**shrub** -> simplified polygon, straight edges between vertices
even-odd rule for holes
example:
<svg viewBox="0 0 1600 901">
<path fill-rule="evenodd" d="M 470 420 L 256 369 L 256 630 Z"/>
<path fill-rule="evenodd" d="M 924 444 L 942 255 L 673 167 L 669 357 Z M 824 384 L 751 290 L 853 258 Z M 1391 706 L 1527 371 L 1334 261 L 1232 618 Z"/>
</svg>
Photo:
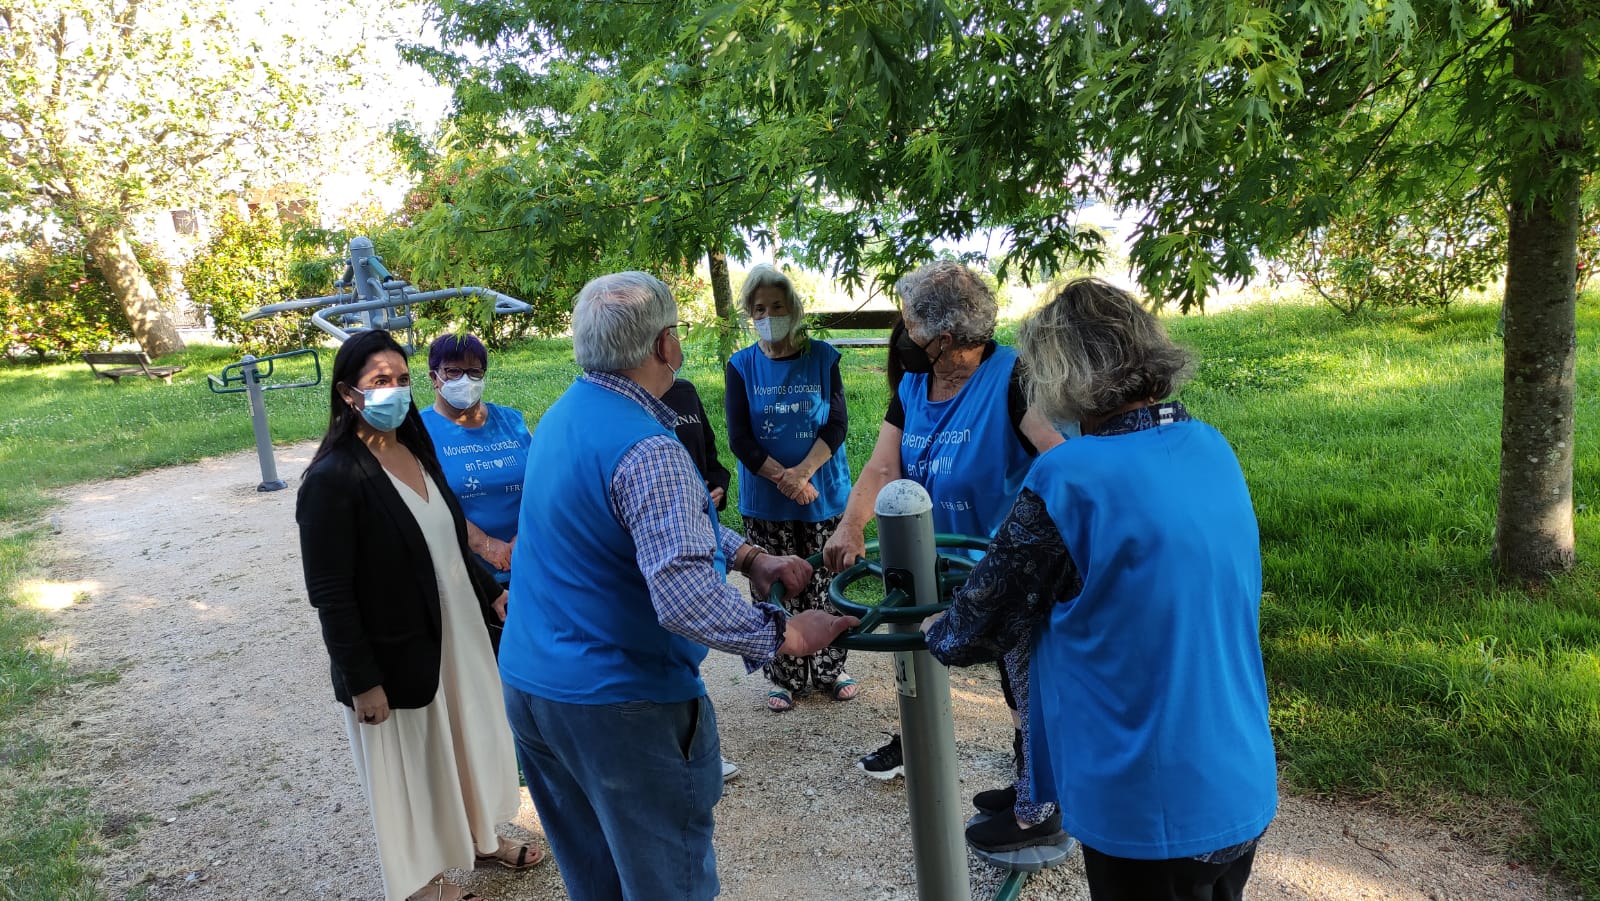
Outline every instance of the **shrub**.
<svg viewBox="0 0 1600 901">
<path fill-rule="evenodd" d="M 1503 272 L 1506 239 L 1504 210 L 1491 194 L 1483 193 L 1469 199 L 1437 198 L 1417 202 L 1400 214 L 1379 208 L 1359 208 L 1308 234 L 1278 260 L 1282 266 L 1347 316 L 1366 308 L 1446 307 L 1469 288 L 1481 288 Z"/>
<path fill-rule="evenodd" d="M 116 343 L 133 337 L 124 310 L 98 271 L 90 267 L 83 245 L 70 239 L 40 240 L 28 244 L 9 259 L 0 260 L 0 351 L 10 360 L 30 353 L 38 357 L 105 349 Z M 134 250 L 159 292 L 166 283 L 165 267 L 146 247 L 136 246 Z"/>
<path fill-rule="evenodd" d="M 183 270 L 183 282 L 195 305 L 210 316 L 217 336 L 259 356 L 298 347 L 303 343 L 305 316 L 284 314 L 248 322 L 242 317 L 261 306 L 295 299 L 302 296 L 303 283 L 295 277 L 296 256 L 290 237 L 283 226 L 270 216 L 257 216 L 247 221 L 228 211 L 221 218 L 211 239 L 199 250 Z"/>
</svg>

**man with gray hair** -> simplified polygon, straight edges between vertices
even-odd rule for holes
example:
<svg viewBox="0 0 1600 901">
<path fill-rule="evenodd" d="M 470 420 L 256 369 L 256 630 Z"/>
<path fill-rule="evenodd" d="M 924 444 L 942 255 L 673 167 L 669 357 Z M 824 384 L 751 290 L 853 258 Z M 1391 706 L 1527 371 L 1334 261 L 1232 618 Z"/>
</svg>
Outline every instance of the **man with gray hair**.
<svg viewBox="0 0 1600 901">
<path fill-rule="evenodd" d="M 506 708 L 527 783 L 572 900 L 673 898 L 693 901 L 717 895 L 712 811 L 723 790 L 716 718 L 697 670 L 709 647 L 742 656 L 749 671 L 757 670 L 780 653 L 799 657 L 817 652 L 857 621 L 812 609 L 788 618 L 774 605 L 749 603 L 724 578 L 729 568 L 745 574 L 761 595 L 780 582 L 789 596 L 806 586 L 813 568 L 801 558 L 773 556 L 719 524 L 705 484 L 674 430 L 678 415 L 660 401 L 684 362 L 675 302 L 664 283 L 640 271 L 598 277 L 582 288 L 572 317 L 575 358 L 585 371 L 540 420 L 530 447 L 526 481 L 513 560 L 510 608 L 499 653 Z"/>
</svg>

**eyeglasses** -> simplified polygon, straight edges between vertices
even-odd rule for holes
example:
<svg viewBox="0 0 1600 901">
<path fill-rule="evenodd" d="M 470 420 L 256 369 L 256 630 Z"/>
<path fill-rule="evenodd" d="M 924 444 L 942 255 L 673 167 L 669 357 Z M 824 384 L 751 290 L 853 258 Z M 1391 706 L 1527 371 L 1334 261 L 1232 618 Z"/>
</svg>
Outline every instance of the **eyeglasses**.
<svg viewBox="0 0 1600 901">
<path fill-rule="evenodd" d="M 482 368 L 475 368 L 465 369 L 453 367 L 444 367 L 437 371 L 443 381 L 455 381 L 464 376 L 473 381 L 482 381 L 486 375 L 486 370 Z"/>
</svg>

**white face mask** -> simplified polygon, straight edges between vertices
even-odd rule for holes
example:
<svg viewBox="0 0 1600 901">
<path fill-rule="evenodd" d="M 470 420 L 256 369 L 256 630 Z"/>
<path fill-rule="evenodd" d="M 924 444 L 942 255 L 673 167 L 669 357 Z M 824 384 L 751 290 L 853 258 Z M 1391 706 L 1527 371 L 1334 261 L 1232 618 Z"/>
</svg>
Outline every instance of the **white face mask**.
<svg viewBox="0 0 1600 901">
<path fill-rule="evenodd" d="M 451 406 L 459 410 L 469 409 L 480 401 L 484 390 L 485 380 L 474 380 L 464 375 L 456 380 L 440 382 L 439 395 Z"/>
<path fill-rule="evenodd" d="M 754 320 L 754 327 L 761 339 L 768 342 L 780 341 L 788 337 L 791 330 L 792 316 L 769 316 L 762 319 Z"/>
</svg>

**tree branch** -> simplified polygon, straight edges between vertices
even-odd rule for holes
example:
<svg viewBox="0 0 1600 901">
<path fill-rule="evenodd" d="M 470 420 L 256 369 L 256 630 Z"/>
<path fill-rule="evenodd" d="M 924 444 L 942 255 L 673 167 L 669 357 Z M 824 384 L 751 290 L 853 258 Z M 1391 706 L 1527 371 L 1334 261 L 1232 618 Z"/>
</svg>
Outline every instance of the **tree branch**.
<svg viewBox="0 0 1600 901">
<path fill-rule="evenodd" d="M 1462 43 L 1459 50 L 1445 59 L 1440 65 L 1432 77 L 1424 81 L 1421 88 L 1410 97 L 1399 112 L 1389 122 L 1378 139 L 1370 148 L 1360 163 L 1354 167 L 1345 182 L 1346 186 L 1353 184 L 1368 168 L 1378 153 L 1387 143 L 1399 125 L 1425 96 L 1437 87 L 1445 71 L 1472 49 L 1495 28 L 1511 16 L 1508 11 L 1492 21 L 1469 41 Z"/>
</svg>

